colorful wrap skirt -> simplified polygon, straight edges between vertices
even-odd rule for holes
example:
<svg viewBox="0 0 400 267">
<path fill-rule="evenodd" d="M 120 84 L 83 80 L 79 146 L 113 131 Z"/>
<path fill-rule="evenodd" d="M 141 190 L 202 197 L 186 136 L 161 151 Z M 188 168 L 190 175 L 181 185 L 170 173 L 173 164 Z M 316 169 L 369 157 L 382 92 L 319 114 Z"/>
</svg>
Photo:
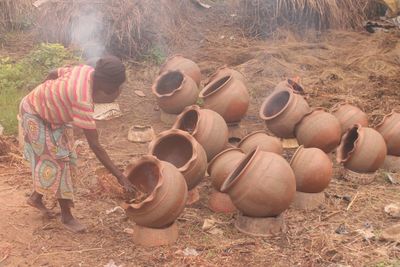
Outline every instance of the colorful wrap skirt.
<svg viewBox="0 0 400 267">
<path fill-rule="evenodd" d="M 73 151 L 73 135 L 72 126 L 67 124 L 61 125 L 55 125 L 44 121 L 31 107 L 27 101 L 23 99 L 20 105 L 20 122 L 23 130 L 24 142 L 24 158 L 29 161 L 31 167 L 34 190 L 38 193 L 54 197 L 58 199 L 66 199 L 73 200 L 73 188 L 72 177 L 73 167 L 75 167 L 76 155 Z"/>
</svg>

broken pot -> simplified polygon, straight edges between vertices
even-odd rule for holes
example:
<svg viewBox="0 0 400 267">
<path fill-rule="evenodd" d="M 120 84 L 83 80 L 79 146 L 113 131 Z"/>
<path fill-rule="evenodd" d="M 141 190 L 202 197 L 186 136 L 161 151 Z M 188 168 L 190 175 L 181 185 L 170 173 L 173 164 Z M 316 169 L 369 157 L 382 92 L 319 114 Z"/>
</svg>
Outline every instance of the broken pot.
<svg viewBox="0 0 400 267">
<path fill-rule="evenodd" d="M 303 95 L 305 92 L 303 86 L 294 79 L 287 79 L 277 84 L 274 90 L 276 91 L 281 90 L 289 89 L 293 91 L 293 93 L 299 94 Z"/>
<path fill-rule="evenodd" d="M 240 72 L 231 68 L 230 68 L 225 65 L 217 69 L 217 71 L 212 74 L 205 83 L 205 85 L 207 85 L 212 82 L 216 80 L 220 79 L 226 76 L 232 76 L 236 79 L 241 80 L 245 85 L 246 83 L 246 79 L 244 75 Z"/>
<path fill-rule="evenodd" d="M 400 156 L 400 113 L 398 113 L 394 111 L 393 110 L 390 114 L 386 115 L 381 123 L 376 127 L 377 131 L 381 133 L 387 145 L 389 155 L 398 156 Z"/>
<path fill-rule="evenodd" d="M 272 152 L 282 156 L 283 152 L 283 147 L 281 142 L 278 138 L 267 135 L 265 131 L 263 130 L 261 131 L 256 131 L 252 133 L 251 133 L 243 138 L 238 145 L 239 148 L 245 153 L 249 153 L 254 150 L 257 146 L 262 150 L 268 152 Z"/>
<path fill-rule="evenodd" d="M 201 73 L 200 69 L 197 64 L 193 61 L 184 57 L 181 55 L 175 55 L 173 56 L 168 58 L 165 63 L 161 66 L 160 73 L 160 74 L 166 71 L 173 70 L 177 70 L 181 71 L 190 77 L 191 77 L 198 87 L 200 86 L 201 78 Z"/>
<path fill-rule="evenodd" d="M 349 128 L 350 128 L 356 124 L 360 124 L 361 126 L 366 127 L 368 126 L 368 118 L 367 114 L 357 107 L 346 103 L 342 103 L 344 104 L 338 104 L 334 106 L 331 110 L 332 114 L 333 115 L 338 119 L 341 125 L 341 130 L 343 135 Z"/>
</svg>

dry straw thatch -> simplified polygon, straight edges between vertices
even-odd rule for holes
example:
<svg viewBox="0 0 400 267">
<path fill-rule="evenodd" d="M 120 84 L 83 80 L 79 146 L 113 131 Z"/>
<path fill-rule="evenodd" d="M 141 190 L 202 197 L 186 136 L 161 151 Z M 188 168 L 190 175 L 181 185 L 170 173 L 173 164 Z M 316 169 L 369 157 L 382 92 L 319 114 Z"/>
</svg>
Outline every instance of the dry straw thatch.
<svg viewBox="0 0 400 267">
<path fill-rule="evenodd" d="M 261 35 L 268 36 L 279 26 L 287 26 L 292 27 L 298 30 L 300 29 L 311 28 L 319 30 L 332 29 L 347 29 L 360 27 L 367 18 L 376 15 L 380 10 L 380 4 L 374 0 L 245 0 L 240 1 L 241 19 L 242 26 L 248 34 L 255 36 Z"/>
</svg>

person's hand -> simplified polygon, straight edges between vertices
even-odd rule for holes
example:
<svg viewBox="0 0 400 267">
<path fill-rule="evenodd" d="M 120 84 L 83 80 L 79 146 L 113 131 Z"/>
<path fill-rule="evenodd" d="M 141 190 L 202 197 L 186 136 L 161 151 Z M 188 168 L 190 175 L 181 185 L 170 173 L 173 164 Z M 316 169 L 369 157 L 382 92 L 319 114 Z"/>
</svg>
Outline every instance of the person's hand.
<svg viewBox="0 0 400 267">
<path fill-rule="evenodd" d="M 132 193 L 136 191 L 134 186 L 133 185 L 127 178 L 123 178 L 121 181 L 125 191 L 129 193 Z"/>
</svg>

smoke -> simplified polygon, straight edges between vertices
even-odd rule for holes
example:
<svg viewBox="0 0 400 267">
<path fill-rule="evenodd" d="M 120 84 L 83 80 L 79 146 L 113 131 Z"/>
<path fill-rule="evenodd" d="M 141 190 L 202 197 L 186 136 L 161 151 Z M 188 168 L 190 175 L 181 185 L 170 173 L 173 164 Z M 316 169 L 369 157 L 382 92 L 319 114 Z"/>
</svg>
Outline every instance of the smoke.
<svg viewBox="0 0 400 267">
<path fill-rule="evenodd" d="M 81 9 L 79 13 L 75 15 L 72 21 L 71 34 L 71 40 L 72 44 L 79 47 L 83 52 L 83 57 L 87 59 L 99 58 L 104 55 L 105 51 L 105 47 L 103 37 L 102 39 L 104 26 L 103 21 L 103 14 L 97 10 L 93 10 L 92 7 L 90 10 L 86 9 Z"/>
</svg>

